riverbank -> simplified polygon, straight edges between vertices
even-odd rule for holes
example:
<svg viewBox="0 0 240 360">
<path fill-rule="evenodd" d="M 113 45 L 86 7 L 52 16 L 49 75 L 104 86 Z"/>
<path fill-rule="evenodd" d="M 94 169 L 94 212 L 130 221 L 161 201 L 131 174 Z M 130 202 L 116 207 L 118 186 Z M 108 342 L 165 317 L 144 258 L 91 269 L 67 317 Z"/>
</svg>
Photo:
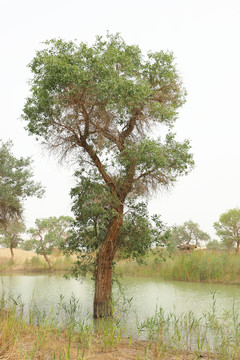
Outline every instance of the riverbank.
<svg viewBox="0 0 240 360">
<path fill-rule="evenodd" d="M 159 254 L 154 254 L 150 253 L 145 259 L 145 264 L 139 264 L 133 260 L 125 260 L 117 259 L 114 269 L 116 275 L 156 278 L 163 280 L 172 281 L 203 282 L 208 283 L 231 284 L 240 284 L 240 256 L 235 253 L 231 253 L 223 251 L 197 250 L 190 252 L 176 252 L 170 256 L 162 250 L 159 250 Z M 44 273 L 53 271 L 54 272 L 68 273 L 70 270 L 76 258 L 72 257 L 66 257 L 58 252 L 50 256 L 52 269 L 49 269 L 48 265 L 43 257 L 31 252 L 18 249 L 14 249 L 15 257 L 12 263 L 9 249 L 0 249 L 0 272 Z"/>
<path fill-rule="evenodd" d="M 139 289 L 136 284 L 130 288 L 114 288 L 113 293 L 114 299 L 113 318 L 94 321 L 92 317 L 92 280 L 78 282 L 72 279 L 67 280 L 57 274 L 36 276 L 15 274 L 16 276 L 3 275 L 0 284 L 0 308 L 2 312 L 0 332 L 0 358 L 17 360 L 28 359 L 48 360 L 91 359 L 176 359 L 236 359 L 240 359 L 240 336 L 239 297 L 234 301 L 220 302 L 223 295 L 222 289 L 218 300 L 218 291 L 207 291 L 201 295 L 195 288 L 203 289 L 203 285 L 195 284 L 185 284 L 193 289 L 188 293 L 182 294 L 183 304 L 178 289 L 183 283 L 177 283 L 177 287 L 170 285 L 170 293 L 166 284 L 161 285 L 161 281 L 150 279 L 142 279 L 142 285 Z M 161 297 L 166 297 L 162 303 L 155 299 L 156 295 L 151 292 L 151 287 L 155 288 Z M 190 305 L 192 301 L 196 303 L 197 313 Z M 174 297 L 176 306 L 167 306 Z M 201 304 L 208 301 L 208 306 L 201 309 Z M 147 310 L 142 304 L 149 304 L 151 309 Z M 236 286 L 236 295 L 240 293 Z M 228 289 L 232 291 L 228 285 L 224 287 Z M 204 285 L 209 289 L 209 285 Z"/>
<path fill-rule="evenodd" d="M 133 359 L 144 360 L 190 360 L 202 358 L 203 359 L 224 359 L 218 355 L 209 352 L 191 351 L 186 351 L 182 349 L 182 345 L 172 347 L 168 344 L 163 342 L 159 335 L 157 339 L 151 338 L 147 341 L 130 338 L 124 339 L 117 325 L 116 319 L 108 320 L 99 320 L 98 325 L 94 328 L 93 323 L 87 323 L 83 321 L 73 322 L 68 318 L 66 323 L 60 325 L 53 317 L 40 312 L 36 308 L 29 313 L 28 322 L 23 318 L 23 313 L 16 304 L 10 306 L 5 310 L 1 309 L 0 314 L 1 327 L 0 336 L 0 359 L 23 360 L 37 359 L 44 360 L 68 360 L 72 359 L 77 360 L 83 359 L 106 360 L 129 360 Z M 37 319 L 38 325 L 34 325 Z"/>
<path fill-rule="evenodd" d="M 14 249 L 14 258 L 12 261 L 11 256 L 10 249 L 6 248 L 0 248 L 0 272 L 15 272 L 34 273 L 49 272 L 53 271 L 60 272 L 69 272 L 71 268 L 74 261 L 73 256 L 72 258 L 64 256 L 59 252 L 57 252 L 49 257 L 52 265 L 52 269 L 50 269 L 43 256 L 30 251 L 26 251 L 18 248 Z"/>
<path fill-rule="evenodd" d="M 129 360 L 133 359 L 144 360 L 153 360 L 157 359 L 168 360 L 189 360 L 198 359 L 200 355 L 202 359 L 216 359 L 218 358 L 206 354 L 202 354 L 197 355 L 192 352 L 183 351 L 183 350 L 175 351 L 163 348 L 158 348 L 158 346 L 144 341 L 137 341 L 121 340 L 114 346 L 103 346 L 103 342 L 108 342 L 108 339 L 100 338 L 96 336 L 90 345 L 84 346 L 80 343 L 79 338 L 81 336 L 76 334 L 69 344 L 68 333 L 61 336 L 57 336 L 45 330 L 43 331 L 35 327 L 30 328 L 25 326 L 24 332 L 22 334 L 18 326 L 18 333 L 14 337 L 14 341 L 0 339 L 1 343 L 1 348 L 0 353 L 1 359 L 22 360 L 34 359 L 49 360 L 78 360 L 82 359 L 103 360 Z"/>
<path fill-rule="evenodd" d="M 145 265 L 138 265 L 135 261 L 129 260 L 121 260 L 116 263 L 115 269 L 115 273 L 119 275 L 158 278 L 162 280 L 212 283 L 227 284 L 240 284 L 240 256 L 235 253 L 220 251 L 200 250 L 202 249 L 189 252 L 177 252 L 171 255 L 170 257 L 163 251 L 162 255 L 163 259 L 157 255 L 150 254 L 145 260 Z"/>
</svg>

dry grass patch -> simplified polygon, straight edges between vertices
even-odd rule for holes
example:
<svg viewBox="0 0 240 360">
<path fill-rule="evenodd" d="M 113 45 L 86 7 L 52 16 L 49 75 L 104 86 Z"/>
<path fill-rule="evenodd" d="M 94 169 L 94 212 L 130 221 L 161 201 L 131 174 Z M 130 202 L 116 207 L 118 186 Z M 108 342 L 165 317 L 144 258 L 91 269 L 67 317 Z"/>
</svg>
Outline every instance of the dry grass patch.
<svg viewBox="0 0 240 360">
<path fill-rule="evenodd" d="M 14 259 L 15 263 L 19 265 L 24 264 L 24 263 L 26 260 L 30 260 L 34 257 L 37 256 L 36 253 L 35 253 L 31 251 L 27 251 L 20 249 L 14 249 Z M 9 261 L 11 260 L 11 256 L 10 249 L 8 248 L 0 248 L 0 264 L 3 260 L 5 261 Z M 40 256 L 40 260 L 44 260 L 43 256 Z"/>
<path fill-rule="evenodd" d="M 198 358 L 196 354 L 184 351 L 172 351 L 163 345 L 160 347 L 158 343 L 137 340 L 123 339 L 121 338 L 117 344 L 103 347 L 104 334 L 92 334 L 92 340 L 87 344 L 82 341 L 81 333 L 72 332 L 70 338 L 68 330 L 62 330 L 50 328 L 47 326 L 36 326 L 27 324 L 21 316 L 17 317 L 15 311 L 6 311 L 2 310 L 0 314 L 0 320 L 1 324 L 0 331 L 0 360 L 78 360 L 82 359 L 91 360 L 129 360 L 133 359 L 144 360 L 155 360 L 159 359 L 168 360 L 190 360 Z M 201 359 L 217 359 L 217 356 L 212 357 L 208 354 L 202 354 Z"/>
</svg>

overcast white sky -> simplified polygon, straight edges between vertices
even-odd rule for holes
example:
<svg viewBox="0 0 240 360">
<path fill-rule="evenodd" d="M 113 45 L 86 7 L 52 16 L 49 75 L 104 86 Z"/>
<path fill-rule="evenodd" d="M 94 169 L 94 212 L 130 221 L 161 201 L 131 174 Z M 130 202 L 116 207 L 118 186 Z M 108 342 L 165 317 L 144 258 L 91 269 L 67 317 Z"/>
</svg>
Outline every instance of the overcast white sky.
<svg viewBox="0 0 240 360">
<path fill-rule="evenodd" d="M 213 222 L 218 220 L 220 214 L 231 208 L 239 206 L 240 166 L 239 138 L 240 124 L 239 118 L 240 72 L 240 0 L 120 0 L 91 0 L 87 1 L 75 0 L 0 0 L 0 35 L 1 45 L 0 68 L 0 138 L 4 140 L 12 139 L 14 143 L 14 155 L 19 156 L 33 156 L 35 178 L 46 187 L 46 195 L 42 200 L 32 199 L 25 202 L 25 217 L 27 225 L 33 225 L 35 218 L 70 214 L 71 204 L 69 193 L 72 183 L 73 167 L 60 167 L 57 162 L 57 158 L 50 157 L 33 138 L 28 136 L 20 117 L 28 90 L 27 80 L 31 77 L 27 64 L 32 60 L 42 41 L 53 38 L 73 39 L 93 43 L 96 35 L 105 35 L 108 29 L 111 33 L 120 32 L 127 44 L 138 44 L 143 51 L 173 50 L 178 68 L 188 93 L 187 102 L 184 106 L 175 127 L 179 139 L 190 138 L 196 166 L 190 175 L 179 180 L 170 192 L 158 193 L 150 203 L 150 212 L 162 214 L 162 219 L 170 225 L 179 224 L 190 219 L 198 223 L 202 229 L 210 233 L 214 238 Z"/>
</svg>

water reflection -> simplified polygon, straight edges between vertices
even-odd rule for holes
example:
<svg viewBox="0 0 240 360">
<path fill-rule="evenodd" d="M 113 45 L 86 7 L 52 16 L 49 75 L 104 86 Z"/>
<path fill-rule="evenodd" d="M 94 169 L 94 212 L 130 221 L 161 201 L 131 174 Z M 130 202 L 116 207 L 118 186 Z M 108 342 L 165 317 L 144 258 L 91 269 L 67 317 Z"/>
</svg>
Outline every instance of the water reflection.
<svg viewBox="0 0 240 360">
<path fill-rule="evenodd" d="M 133 296 L 133 306 L 138 312 L 140 317 L 153 316 L 156 308 L 163 308 L 164 311 L 175 312 L 178 316 L 184 312 L 192 311 L 196 317 L 200 317 L 204 313 L 211 311 L 213 304 L 213 294 L 215 294 L 216 300 L 216 304 L 218 312 L 222 312 L 227 309 L 231 309 L 234 301 L 236 310 L 240 310 L 240 287 L 236 285 L 206 284 L 200 283 L 178 282 L 165 282 L 156 280 L 139 278 L 125 278 L 124 283 L 126 287 L 126 292 L 128 296 Z"/>
<path fill-rule="evenodd" d="M 140 321 L 154 315 L 156 308 L 162 308 L 166 312 L 174 312 L 178 315 L 184 312 L 192 311 L 195 316 L 199 317 L 205 312 L 211 311 L 213 303 L 213 294 L 216 294 L 216 304 L 218 312 L 222 312 L 227 309 L 231 309 L 234 300 L 236 310 L 240 311 L 240 286 L 230 285 L 208 284 L 180 282 L 165 282 L 154 279 L 138 278 L 127 277 L 122 279 L 122 287 L 124 291 L 124 297 L 128 299 L 132 298 L 132 308 L 129 315 L 134 317 L 136 313 Z M 27 305 L 32 301 L 33 295 L 36 305 L 40 308 L 47 310 L 55 306 L 59 301 L 61 294 L 68 302 L 72 295 L 78 298 L 84 313 L 92 313 L 93 296 L 94 286 L 93 281 L 89 278 L 79 281 L 72 279 L 67 280 L 62 275 L 2 275 L 1 278 L 3 287 L 7 293 L 11 292 L 16 296 L 20 294 L 23 303 Z M 114 291 L 114 296 L 118 299 L 119 289 L 115 284 Z"/>
</svg>

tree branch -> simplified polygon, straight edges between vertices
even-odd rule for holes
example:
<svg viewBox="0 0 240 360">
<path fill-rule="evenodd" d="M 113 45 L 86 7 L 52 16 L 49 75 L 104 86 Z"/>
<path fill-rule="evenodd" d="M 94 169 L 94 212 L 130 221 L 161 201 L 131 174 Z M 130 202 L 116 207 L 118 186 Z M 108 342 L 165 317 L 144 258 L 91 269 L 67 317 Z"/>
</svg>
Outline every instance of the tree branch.
<svg viewBox="0 0 240 360">
<path fill-rule="evenodd" d="M 126 139 L 133 131 L 135 127 L 137 119 L 139 115 L 143 115 L 141 110 L 139 109 L 134 109 L 131 117 L 121 133 L 119 138 L 120 144 L 120 146 L 123 150 L 124 144 L 124 143 Z"/>
<path fill-rule="evenodd" d="M 117 193 L 116 185 L 114 183 L 112 179 L 109 175 L 104 169 L 104 167 L 96 153 L 89 144 L 88 145 L 85 139 L 82 139 L 81 144 L 82 142 L 82 146 L 84 149 L 88 154 L 94 163 L 98 170 L 102 176 L 105 182 L 110 188 L 112 192 L 112 193 L 116 195 Z"/>
<path fill-rule="evenodd" d="M 142 178 L 152 174 L 153 173 L 155 169 L 153 169 L 148 171 L 144 173 L 143 173 L 136 178 L 132 180 L 134 181 L 132 182 L 137 182 Z"/>
</svg>

